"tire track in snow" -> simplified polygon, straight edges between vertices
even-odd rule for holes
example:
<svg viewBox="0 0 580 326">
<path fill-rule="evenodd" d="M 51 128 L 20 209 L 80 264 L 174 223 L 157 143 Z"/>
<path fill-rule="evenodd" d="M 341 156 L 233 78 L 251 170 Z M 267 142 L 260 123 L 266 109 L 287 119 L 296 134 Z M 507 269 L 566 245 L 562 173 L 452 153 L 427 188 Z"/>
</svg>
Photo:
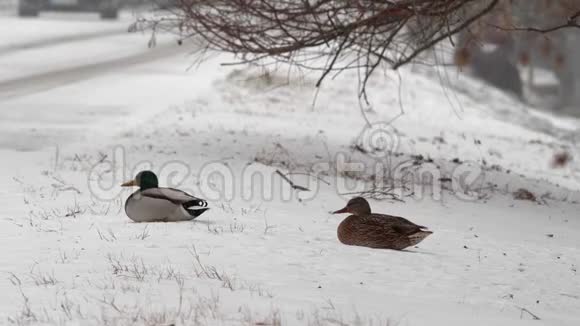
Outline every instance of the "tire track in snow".
<svg viewBox="0 0 580 326">
<path fill-rule="evenodd" d="M 188 47 L 180 46 L 173 44 L 164 44 L 135 55 L 115 59 L 87 65 L 71 67 L 63 69 L 15 79 L 0 82 L 0 102 L 14 98 L 25 96 L 45 91 L 95 77 L 101 75 L 123 69 L 132 66 L 143 64 L 167 57 L 186 52 Z"/>
<path fill-rule="evenodd" d="M 94 39 L 104 37 L 120 35 L 127 33 L 126 29 L 113 29 L 115 30 L 110 30 L 64 36 L 34 41 L 25 43 L 0 46 L 0 56 L 10 54 L 14 52 L 33 49 L 64 44 L 79 41 L 91 40 Z"/>
</svg>

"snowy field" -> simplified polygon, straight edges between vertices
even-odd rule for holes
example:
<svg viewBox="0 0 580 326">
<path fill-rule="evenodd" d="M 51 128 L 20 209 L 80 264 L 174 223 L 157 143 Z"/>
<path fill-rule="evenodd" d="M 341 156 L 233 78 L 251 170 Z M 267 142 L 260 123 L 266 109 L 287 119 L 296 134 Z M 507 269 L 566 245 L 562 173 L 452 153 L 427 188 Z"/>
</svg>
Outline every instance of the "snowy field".
<svg viewBox="0 0 580 326">
<path fill-rule="evenodd" d="M 30 23 L 48 30 L 64 22 L 48 19 L 30 22 L 0 16 L 0 25 L 7 21 L 22 34 L 15 37 L 43 44 L 20 48 L 1 43 L 0 120 L 0 152 L 3 168 L 0 173 L 0 248 L 0 324 L 83 325 L 580 325 L 580 266 L 579 169 L 577 160 L 558 168 L 552 166 L 553 155 L 564 152 L 578 158 L 574 144 L 580 123 L 577 119 L 549 116 L 448 68 L 438 71 L 419 66 L 402 69 L 400 82 L 396 74 L 378 75 L 369 82 L 371 108 L 360 108 L 356 93 L 357 74 L 348 72 L 324 83 L 318 94 L 314 88 L 318 75 L 284 69 L 265 71 L 255 68 L 219 65 L 232 59 L 217 53 L 201 65 L 192 67 L 191 48 L 175 46 L 172 36 L 161 37 L 159 48 L 147 49 L 147 36 L 136 34 L 107 34 L 51 43 L 42 39 L 66 37 L 67 29 L 40 37 Z M 374 211 L 403 216 L 434 231 L 423 243 L 404 252 L 343 246 L 338 242 L 335 230 L 343 217 L 328 213 L 343 207 L 350 194 L 380 183 L 377 167 L 386 168 L 396 177 L 390 200 L 370 200 Z M 130 221 L 123 212 L 124 201 L 132 191 L 118 186 L 144 168 L 155 170 L 162 185 L 178 187 L 209 200 L 211 209 L 194 222 L 137 224 Z M 376 135 L 387 137 L 389 151 L 368 154 Z M 289 175 L 295 183 L 311 191 L 295 191 L 275 171 Z M 536 198 L 521 201 L 514 198 L 519 189 L 525 189 Z M 90 30 L 118 30 L 117 22 Z"/>
</svg>

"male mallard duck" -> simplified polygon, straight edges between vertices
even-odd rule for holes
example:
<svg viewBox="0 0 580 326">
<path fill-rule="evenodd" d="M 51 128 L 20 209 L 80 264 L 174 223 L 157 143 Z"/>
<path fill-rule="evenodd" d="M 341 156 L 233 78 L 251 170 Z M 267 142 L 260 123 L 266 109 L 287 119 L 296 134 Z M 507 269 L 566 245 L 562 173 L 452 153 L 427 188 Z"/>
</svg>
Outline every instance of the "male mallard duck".
<svg viewBox="0 0 580 326">
<path fill-rule="evenodd" d="M 196 218 L 208 209 L 206 201 L 190 195 L 180 190 L 169 188 L 162 188 L 158 187 L 158 180 L 156 175 L 150 171 L 142 171 L 137 174 L 134 180 L 129 181 L 122 184 L 123 187 L 138 186 L 141 188 L 127 198 L 125 205 L 125 211 L 128 217 L 136 222 L 157 222 L 162 221 L 167 222 L 191 220 Z"/>
<path fill-rule="evenodd" d="M 371 213 L 371 209 L 369 203 L 363 197 L 355 197 L 349 201 L 343 209 L 333 212 L 333 214 L 345 213 L 349 213 L 353 214 L 341 222 L 337 231 L 339 240 L 344 244 L 348 245 L 361 246 L 373 248 L 401 250 L 419 243 L 432 233 L 423 226 L 417 225 L 402 217 Z"/>
</svg>

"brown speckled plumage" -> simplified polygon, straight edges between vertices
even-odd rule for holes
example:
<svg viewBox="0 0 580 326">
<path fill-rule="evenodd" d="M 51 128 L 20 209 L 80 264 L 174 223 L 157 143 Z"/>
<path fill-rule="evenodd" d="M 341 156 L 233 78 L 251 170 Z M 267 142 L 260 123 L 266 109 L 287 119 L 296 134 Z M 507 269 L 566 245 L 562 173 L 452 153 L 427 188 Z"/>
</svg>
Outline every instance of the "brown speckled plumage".
<svg viewBox="0 0 580 326">
<path fill-rule="evenodd" d="M 341 222 L 337 230 L 338 238 L 342 243 L 348 245 L 361 246 L 373 248 L 401 250 L 419 243 L 432 233 L 423 226 L 417 225 L 402 217 L 371 213 L 370 207 L 368 203 L 364 198 L 357 197 L 350 200 L 346 207 L 334 213 L 344 213 L 348 212 L 353 214 Z"/>
</svg>

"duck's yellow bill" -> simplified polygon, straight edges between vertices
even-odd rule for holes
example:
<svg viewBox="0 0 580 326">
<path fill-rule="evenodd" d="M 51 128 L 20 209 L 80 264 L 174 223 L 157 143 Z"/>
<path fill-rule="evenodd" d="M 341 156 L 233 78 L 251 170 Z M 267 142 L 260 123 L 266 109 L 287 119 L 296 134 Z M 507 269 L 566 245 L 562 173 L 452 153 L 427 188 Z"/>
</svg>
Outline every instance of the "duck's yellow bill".
<svg viewBox="0 0 580 326">
<path fill-rule="evenodd" d="M 126 187 L 137 186 L 136 180 L 131 180 L 126 182 L 121 185 L 122 187 Z"/>
</svg>

